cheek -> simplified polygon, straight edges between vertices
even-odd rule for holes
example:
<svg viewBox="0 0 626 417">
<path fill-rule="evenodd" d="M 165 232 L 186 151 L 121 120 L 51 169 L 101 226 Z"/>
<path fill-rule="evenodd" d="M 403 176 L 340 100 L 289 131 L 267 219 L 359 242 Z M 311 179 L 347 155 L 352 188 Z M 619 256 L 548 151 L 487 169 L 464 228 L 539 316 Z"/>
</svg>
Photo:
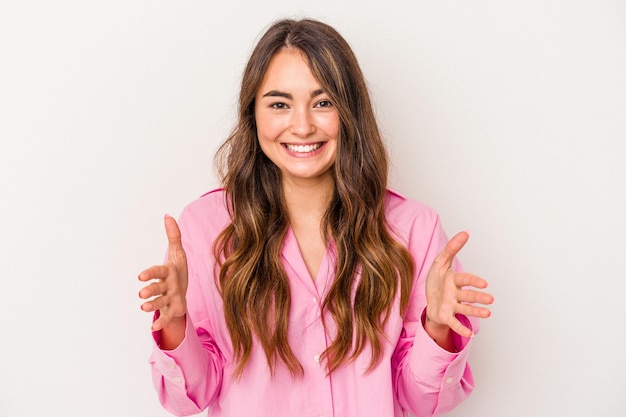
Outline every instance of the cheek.
<svg viewBox="0 0 626 417">
<path fill-rule="evenodd" d="M 326 124 L 326 131 L 328 135 L 335 139 L 338 137 L 340 128 L 340 123 L 338 114 L 336 114 L 332 117 L 329 117 Z"/>
<path fill-rule="evenodd" d="M 281 133 L 285 129 L 279 118 L 261 117 L 256 118 L 257 130 L 257 134 L 260 140 L 272 141 L 276 140 Z"/>
</svg>

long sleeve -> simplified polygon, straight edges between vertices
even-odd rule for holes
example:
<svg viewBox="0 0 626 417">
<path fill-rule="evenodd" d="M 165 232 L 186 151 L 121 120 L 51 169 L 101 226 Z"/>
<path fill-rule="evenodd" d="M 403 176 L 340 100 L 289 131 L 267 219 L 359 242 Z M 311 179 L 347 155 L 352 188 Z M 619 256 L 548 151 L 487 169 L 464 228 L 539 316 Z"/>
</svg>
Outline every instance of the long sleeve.
<svg viewBox="0 0 626 417">
<path fill-rule="evenodd" d="M 163 407 L 175 415 L 183 416 L 196 414 L 207 408 L 215 399 L 219 390 L 222 377 L 221 356 L 206 334 L 197 334 L 191 319 L 187 318 L 185 339 L 176 349 L 169 351 L 161 350 L 158 346 L 158 336 L 155 335 L 155 345 L 149 361 L 152 368 L 153 383 Z"/>
<path fill-rule="evenodd" d="M 164 408 L 176 415 L 188 415 L 200 413 L 217 400 L 222 381 L 224 359 L 212 335 L 213 331 L 206 305 L 211 302 L 205 299 L 206 292 L 202 288 L 210 278 L 199 274 L 198 262 L 203 262 L 197 258 L 199 247 L 204 246 L 198 243 L 197 228 L 195 222 L 196 216 L 188 210 L 184 210 L 179 220 L 184 248 L 188 259 L 189 281 L 187 292 L 186 334 L 182 343 L 174 350 L 165 351 L 159 348 L 160 331 L 153 333 L 155 343 L 149 361 L 152 369 L 153 383 Z"/>
<path fill-rule="evenodd" d="M 467 362 L 471 341 L 455 334 L 455 342 L 457 353 L 448 352 L 437 345 L 424 330 L 423 321 L 426 306 L 425 285 L 426 277 L 435 257 L 445 246 L 448 240 L 435 213 L 431 211 L 431 216 L 415 218 L 410 225 L 408 247 L 416 262 L 416 267 L 413 290 L 401 333 L 392 361 L 397 399 L 403 409 L 419 417 L 438 415 L 451 410 L 468 397 L 474 387 L 474 383 L 471 371 Z M 478 331 L 478 321 L 459 316 L 458 318 L 475 333 Z M 455 260 L 454 269 L 460 271 L 461 265 Z M 430 239 L 426 238 L 430 230 Z"/>
<path fill-rule="evenodd" d="M 290 283 L 289 342 L 304 371 L 302 376 L 294 378 L 285 367 L 279 366 L 273 376 L 270 372 L 264 351 L 257 343 L 253 344 L 250 358 L 240 378 L 234 378 L 235 360 L 231 341 L 224 315 L 222 298 L 215 280 L 215 263 L 213 247 L 216 238 L 230 220 L 223 192 L 216 190 L 191 203 L 182 213 L 179 220 L 183 245 L 187 254 L 189 273 L 186 332 L 183 342 L 174 351 L 159 350 L 159 333 L 155 334 L 155 345 L 150 360 L 152 367 L 154 384 L 164 408 L 177 415 L 196 414 L 209 407 L 211 417 L 286 416 L 345 416 L 376 417 L 383 416 L 406 417 L 410 413 L 419 417 L 436 415 L 451 409 L 467 397 L 473 388 L 473 380 L 467 362 L 470 340 L 458 337 L 455 341 L 458 353 L 450 353 L 439 347 L 425 332 L 421 320 L 426 304 L 424 285 L 432 261 L 447 242 L 436 213 L 424 205 L 390 192 L 386 204 L 388 222 L 400 242 L 406 246 L 414 258 L 416 265 L 411 298 L 405 315 L 399 315 L 399 298 L 385 326 L 386 344 L 380 364 L 368 371 L 371 357 L 367 351 L 328 374 L 320 356 L 328 346 L 334 334 L 332 319 L 323 323 L 321 304 L 335 278 L 335 259 L 331 244 L 328 248 L 316 279 L 312 281 L 292 231 L 287 233 L 281 253 L 281 259 Z M 476 333 L 478 323 L 467 321 L 467 325 Z"/>
</svg>

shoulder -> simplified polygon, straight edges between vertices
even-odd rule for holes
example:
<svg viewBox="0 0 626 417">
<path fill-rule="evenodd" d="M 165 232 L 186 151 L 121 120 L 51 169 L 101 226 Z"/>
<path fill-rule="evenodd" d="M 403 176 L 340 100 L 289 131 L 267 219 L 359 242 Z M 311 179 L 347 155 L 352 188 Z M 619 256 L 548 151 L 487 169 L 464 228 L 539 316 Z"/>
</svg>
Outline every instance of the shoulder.
<svg viewBox="0 0 626 417">
<path fill-rule="evenodd" d="M 200 197 L 186 205 L 181 215 L 192 216 L 203 216 L 209 213 L 214 216 L 228 216 L 228 210 L 226 202 L 226 194 L 223 188 L 216 188 L 201 195 Z"/>
<path fill-rule="evenodd" d="M 410 236 L 417 231 L 421 235 L 430 235 L 439 223 L 439 215 L 433 208 L 419 201 L 409 198 L 394 190 L 388 189 L 385 198 L 385 215 L 388 226 L 403 240 L 408 241 Z"/>
<path fill-rule="evenodd" d="M 425 221 L 435 221 L 439 218 L 437 212 L 429 206 L 416 200 L 411 199 L 392 189 L 388 189 L 385 198 L 385 212 L 388 222 L 392 223 L 400 221 L 401 222 L 417 218 L 421 218 Z"/>
<path fill-rule="evenodd" d="M 188 204 L 182 211 L 179 218 L 179 223 L 181 227 L 181 231 L 190 238 L 202 236 L 204 238 L 215 237 L 231 222 L 231 218 L 228 209 L 226 198 L 226 192 L 221 188 L 217 188 L 206 193 Z"/>
</svg>

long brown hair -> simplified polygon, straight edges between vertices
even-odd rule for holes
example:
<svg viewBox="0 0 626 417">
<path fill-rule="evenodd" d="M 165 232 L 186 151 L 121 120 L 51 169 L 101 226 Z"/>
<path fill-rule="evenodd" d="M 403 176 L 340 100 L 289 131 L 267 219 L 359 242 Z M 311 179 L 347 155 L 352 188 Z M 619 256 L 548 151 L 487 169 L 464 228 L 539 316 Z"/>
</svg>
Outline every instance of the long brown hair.
<svg viewBox="0 0 626 417">
<path fill-rule="evenodd" d="M 294 375 L 302 374 L 302 368 L 287 341 L 290 303 L 289 281 L 280 261 L 281 248 L 290 223 L 282 192 L 280 171 L 262 152 L 258 142 L 254 115 L 255 97 L 271 58 L 283 48 L 294 48 L 305 54 L 312 72 L 339 112 L 340 124 L 336 160 L 333 169 L 335 184 L 334 194 L 321 224 L 327 241 L 333 240 L 337 262 L 334 281 L 322 305 L 323 317 L 329 313 L 337 326 L 337 335 L 322 356 L 330 373 L 343 363 L 355 359 L 369 343 L 372 352 L 370 370 L 381 360 L 385 325 L 399 289 L 401 314 L 408 304 L 414 268 L 412 257 L 391 235 L 385 218 L 384 207 L 388 174 L 387 154 L 374 115 L 366 84 L 356 58 L 349 45 L 334 28 L 314 20 L 279 20 L 267 30 L 255 47 L 244 71 L 239 100 L 239 120 L 233 131 L 217 152 L 216 161 L 227 196 L 232 223 L 221 233 L 215 245 L 215 255 L 219 262 L 218 284 L 223 298 L 225 318 L 238 364 L 235 373 L 241 375 L 249 358 L 254 338 L 261 344 L 272 372 L 280 359 Z"/>
</svg>

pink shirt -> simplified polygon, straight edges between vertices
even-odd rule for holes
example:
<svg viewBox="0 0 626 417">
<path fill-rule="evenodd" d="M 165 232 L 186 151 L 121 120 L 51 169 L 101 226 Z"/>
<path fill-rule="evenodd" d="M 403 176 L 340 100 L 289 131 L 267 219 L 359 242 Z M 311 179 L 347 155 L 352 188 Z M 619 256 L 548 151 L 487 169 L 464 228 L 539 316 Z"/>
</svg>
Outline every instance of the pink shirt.
<svg viewBox="0 0 626 417">
<path fill-rule="evenodd" d="M 225 204 L 224 190 L 214 190 L 188 205 L 183 211 L 179 220 L 184 248 L 187 252 L 189 273 L 187 329 L 185 339 L 175 350 L 165 351 L 158 348 L 159 333 L 155 333 L 155 347 L 150 359 L 155 387 L 163 407 L 177 415 L 196 414 L 209 407 L 208 416 L 248 417 L 255 416 L 282 417 L 354 417 L 429 416 L 449 411 L 466 398 L 473 389 L 474 382 L 467 361 L 471 340 L 456 336 L 457 353 L 450 353 L 438 346 L 426 333 L 422 324 L 422 316 L 426 305 L 424 286 L 429 267 L 447 242 L 437 214 L 429 208 L 389 190 L 386 201 L 386 216 L 391 229 L 414 257 L 416 265 L 414 287 L 405 319 L 400 318 L 397 299 L 385 329 L 388 338 L 382 360 L 370 373 L 365 373 L 371 356 L 367 349 L 354 361 L 340 367 L 329 376 L 319 356 L 329 344 L 334 330 L 330 319 L 325 330 L 320 318 L 320 305 L 334 277 L 334 258 L 331 244 L 324 257 L 315 282 L 311 279 L 292 231 L 288 231 L 282 251 L 282 262 L 290 280 L 291 300 L 289 339 L 291 347 L 304 369 L 304 377 L 294 378 L 280 365 L 272 380 L 263 350 L 257 344 L 253 348 L 251 357 L 240 380 L 233 379 L 233 351 L 223 314 L 222 301 L 214 281 L 213 241 L 230 221 Z M 478 321 L 462 318 L 463 322 L 476 333 Z"/>
</svg>

